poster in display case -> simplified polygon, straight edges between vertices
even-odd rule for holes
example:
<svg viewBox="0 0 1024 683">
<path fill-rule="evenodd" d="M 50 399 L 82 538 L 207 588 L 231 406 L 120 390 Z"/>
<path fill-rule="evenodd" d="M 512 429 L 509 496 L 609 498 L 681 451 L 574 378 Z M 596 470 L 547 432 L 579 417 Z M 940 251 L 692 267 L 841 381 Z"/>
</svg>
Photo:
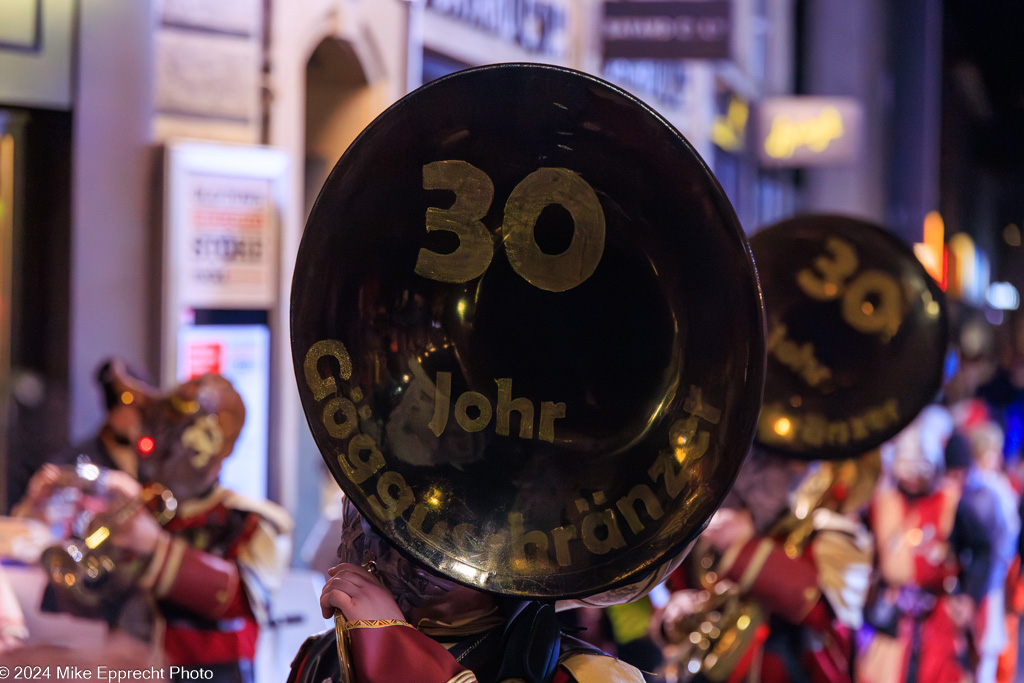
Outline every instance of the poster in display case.
<svg viewBox="0 0 1024 683">
<path fill-rule="evenodd" d="M 252 498 L 261 499 L 267 496 L 269 376 L 270 333 L 266 325 L 183 325 L 178 332 L 177 382 L 183 382 L 206 373 L 221 374 L 230 381 L 243 400 L 246 412 L 245 423 L 231 455 L 224 461 L 221 476 L 221 485 Z"/>
</svg>

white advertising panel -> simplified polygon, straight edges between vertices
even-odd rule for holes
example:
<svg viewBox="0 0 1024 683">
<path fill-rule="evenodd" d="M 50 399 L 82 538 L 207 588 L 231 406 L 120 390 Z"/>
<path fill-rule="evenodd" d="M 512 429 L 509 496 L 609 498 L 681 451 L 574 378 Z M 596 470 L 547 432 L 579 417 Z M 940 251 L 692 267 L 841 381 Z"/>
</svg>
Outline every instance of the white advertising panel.
<svg viewBox="0 0 1024 683">
<path fill-rule="evenodd" d="M 185 325 L 178 329 L 177 381 L 182 382 L 206 373 L 219 373 L 231 381 L 243 400 L 246 412 L 245 423 L 231 455 L 225 460 L 221 475 L 222 485 L 246 496 L 261 499 L 267 496 L 270 347 L 270 333 L 266 325 Z"/>
</svg>

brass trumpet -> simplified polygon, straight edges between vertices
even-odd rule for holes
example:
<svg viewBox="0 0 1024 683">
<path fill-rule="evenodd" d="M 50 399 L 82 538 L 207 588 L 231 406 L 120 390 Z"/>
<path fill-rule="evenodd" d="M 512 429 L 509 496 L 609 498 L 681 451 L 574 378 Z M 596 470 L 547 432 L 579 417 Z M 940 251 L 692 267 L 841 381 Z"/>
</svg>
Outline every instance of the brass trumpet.
<svg viewBox="0 0 1024 683">
<path fill-rule="evenodd" d="M 111 496 L 103 480 L 107 471 L 90 464 L 80 464 L 69 471 L 63 472 L 57 484 L 59 488 L 79 488 L 84 496 L 90 496 L 90 503 L 75 511 L 69 520 L 70 536 L 43 551 L 40 560 L 53 585 L 72 594 L 84 606 L 98 606 L 119 582 L 114 580 L 115 574 L 123 572 L 133 576 L 143 569 L 139 562 L 128 553 L 108 543 L 128 521 L 142 508 L 148 509 L 162 526 L 174 518 L 177 510 L 177 502 L 170 490 L 157 483 L 146 485 L 136 498 Z"/>
<path fill-rule="evenodd" d="M 749 647 L 758 627 L 764 620 L 763 612 L 757 604 L 743 598 L 739 586 L 721 578 L 715 570 L 717 561 L 711 554 L 700 555 L 700 566 L 698 570 L 700 610 L 681 620 L 665 635 L 672 644 L 668 646 L 669 653 L 665 674 L 669 681 L 688 681 L 699 675 L 708 680 L 716 682 L 726 680 Z"/>
</svg>

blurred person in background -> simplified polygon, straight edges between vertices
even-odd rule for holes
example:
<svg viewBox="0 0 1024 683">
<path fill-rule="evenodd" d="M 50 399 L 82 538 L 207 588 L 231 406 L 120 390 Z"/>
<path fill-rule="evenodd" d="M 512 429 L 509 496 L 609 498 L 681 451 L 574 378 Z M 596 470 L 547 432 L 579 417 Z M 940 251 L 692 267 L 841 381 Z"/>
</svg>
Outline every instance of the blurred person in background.
<svg viewBox="0 0 1024 683">
<path fill-rule="evenodd" d="M 656 633 L 674 649 L 680 680 L 818 681 L 843 682 L 852 680 L 853 636 L 861 622 L 872 563 L 872 540 L 855 512 L 871 492 L 876 472 L 869 456 L 860 460 L 812 464 L 786 459 L 755 448 L 741 469 L 733 489 L 700 538 L 688 564 L 670 576 L 667 583 L 674 592 L 656 622 Z M 705 645 L 702 637 L 719 635 Z"/>
<path fill-rule="evenodd" d="M 1007 598 L 1012 595 L 1019 572 L 1018 549 L 1021 529 L 1020 510 L 1020 497 L 1003 469 L 1003 430 L 994 422 L 986 420 L 969 428 L 966 435 L 975 468 L 977 482 L 971 485 L 988 488 L 997 505 L 991 516 L 994 539 L 993 556 L 988 588 L 974 625 L 975 641 L 979 658 L 977 677 L 978 682 L 995 680 L 1012 681 L 1016 673 L 1018 616 L 1008 609 Z"/>
<path fill-rule="evenodd" d="M 149 397 L 157 395 L 158 390 L 143 380 L 137 371 L 130 371 L 122 359 L 112 358 L 103 362 L 96 371 L 95 378 L 101 390 L 106 411 L 104 421 L 95 435 L 53 455 L 49 461 L 59 465 L 71 465 L 84 459 L 99 467 L 120 470 L 134 477 L 138 474 L 137 444 L 142 435 L 143 410 Z"/>
<path fill-rule="evenodd" d="M 0 655 L 22 645 L 28 634 L 26 629 L 24 616 L 16 596 L 4 572 L 2 564 L 0 564 Z"/>
<path fill-rule="evenodd" d="M 959 682 L 969 677 L 967 632 L 988 584 L 991 564 L 992 540 L 975 506 L 960 501 L 971 456 L 953 449 L 947 466 L 947 446 L 953 433 L 953 419 L 946 408 L 934 404 L 925 408 L 907 427 L 882 447 L 883 471 L 869 508 L 869 524 L 875 537 L 877 564 L 872 596 L 865 611 L 865 626 L 859 637 L 857 680 L 863 683 L 887 683 L 923 681 L 934 683 Z"/>
<path fill-rule="evenodd" d="M 80 613 L 107 612 L 110 622 L 142 640 L 156 640 L 166 664 L 209 670 L 217 681 L 253 681 L 252 663 L 260 624 L 266 620 L 268 599 L 284 574 L 290 554 L 291 520 L 286 512 L 271 502 L 250 500 L 219 485 L 222 461 L 231 453 L 246 418 L 243 402 L 228 380 L 218 375 L 204 375 L 182 384 L 166 394 L 139 391 L 129 404 L 143 407 L 125 423 L 139 435 L 133 444 L 138 480 L 119 470 L 102 470 L 101 475 L 125 504 L 126 518 L 119 517 L 106 528 L 115 561 L 109 582 L 98 584 L 95 594 L 80 591 L 78 557 L 68 567 L 66 581 L 52 583 L 59 609 Z M 59 468 L 50 464 L 34 478 L 28 498 L 18 507 L 22 514 L 38 515 L 60 485 Z M 165 515 L 163 527 L 145 506 L 130 504 L 165 488 L 174 493 L 173 516 Z"/>
<path fill-rule="evenodd" d="M 967 660 L 977 682 L 995 682 L 998 657 L 1006 646 L 1004 587 L 1014 549 L 1017 527 L 1006 514 L 998 487 L 979 467 L 978 452 L 973 450 L 971 440 L 955 430 L 947 443 L 945 458 L 947 475 L 960 491 L 960 500 L 957 508 L 952 540 L 960 567 L 959 581 L 963 592 L 971 598 L 971 620 L 967 630 L 970 654 Z"/>
</svg>

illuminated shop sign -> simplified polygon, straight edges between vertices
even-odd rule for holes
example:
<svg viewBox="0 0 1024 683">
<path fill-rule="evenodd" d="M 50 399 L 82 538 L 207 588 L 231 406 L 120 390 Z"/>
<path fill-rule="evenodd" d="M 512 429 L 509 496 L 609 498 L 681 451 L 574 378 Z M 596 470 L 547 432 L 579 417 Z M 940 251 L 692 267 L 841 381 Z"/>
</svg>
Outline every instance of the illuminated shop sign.
<svg viewBox="0 0 1024 683">
<path fill-rule="evenodd" d="M 720 148 L 728 152 L 739 152 L 743 150 L 749 113 L 749 107 L 746 102 L 735 96 L 730 96 L 728 102 L 725 113 L 716 115 L 712 125 L 711 140 Z"/>
<path fill-rule="evenodd" d="M 851 98 L 829 97 L 780 97 L 764 99 L 758 110 L 759 158 L 763 166 L 794 167 L 843 164 L 854 161 L 862 139 L 861 127 L 862 109 L 859 103 Z"/>
<path fill-rule="evenodd" d="M 950 298 L 978 305 L 984 304 L 987 297 L 993 296 L 989 259 L 983 250 L 977 247 L 970 236 L 963 232 L 955 233 L 946 240 L 944 222 L 938 211 L 931 211 L 924 218 L 922 230 L 922 241 L 913 245 L 915 256 Z M 995 296 L 999 306 L 988 301 L 993 308 L 1008 307 L 1011 299 L 1006 288 L 995 287 Z"/>
<path fill-rule="evenodd" d="M 426 9 L 463 22 L 516 44 L 532 53 L 548 55 L 564 55 L 567 47 L 567 11 L 563 3 L 550 0 L 426 0 Z"/>
<path fill-rule="evenodd" d="M 601 30 L 604 60 L 621 58 L 636 59 L 682 59 L 686 58 L 725 59 L 730 58 L 731 26 L 730 2 L 721 0 L 675 0 L 671 1 L 605 1 Z"/>
<path fill-rule="evenodd" d="M 613 59 L 605 62 L 602 67 L 602 77 L 628 89 L 641 91 L 660 103 L 672 107 L 680 107 L 685 105 L 684 97 L 688 78 L 687 63 L 677 60 L 665 60 Z"/>
<path fill-rule="evenodd" d="M 175 330 L 179 314 L 177 306 L 217 309 L 269 309 L 276 304 L 278 293 L 278 267 L 279 218 L 283 209 L 287 158 L 280 150 L 256 146 L 182 142 L 169 145 L 166 187 L 166 246 L 165 283 L 171 295 L 165 303 L 168 326 Z"/>
</svg>

